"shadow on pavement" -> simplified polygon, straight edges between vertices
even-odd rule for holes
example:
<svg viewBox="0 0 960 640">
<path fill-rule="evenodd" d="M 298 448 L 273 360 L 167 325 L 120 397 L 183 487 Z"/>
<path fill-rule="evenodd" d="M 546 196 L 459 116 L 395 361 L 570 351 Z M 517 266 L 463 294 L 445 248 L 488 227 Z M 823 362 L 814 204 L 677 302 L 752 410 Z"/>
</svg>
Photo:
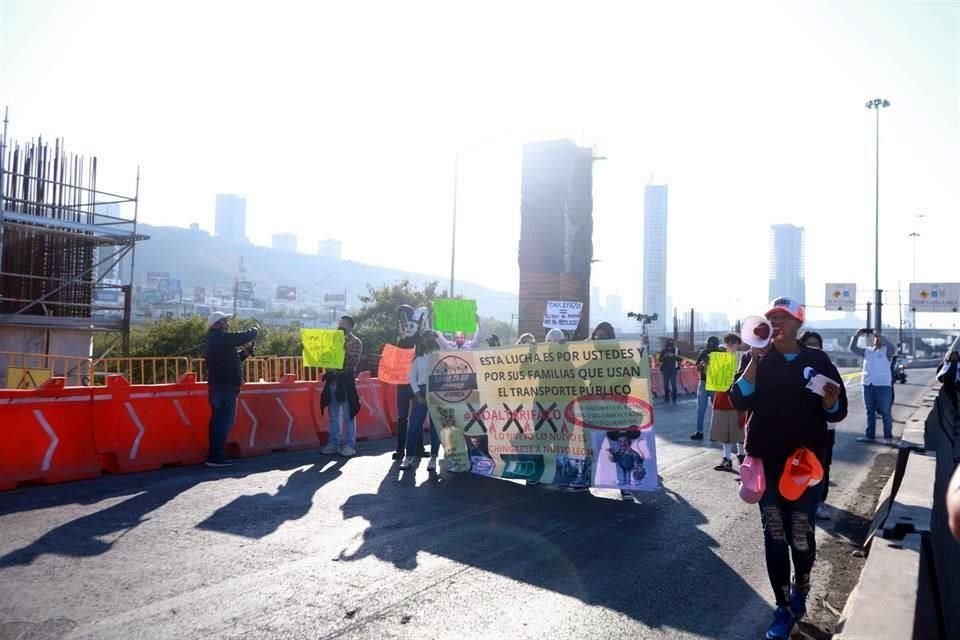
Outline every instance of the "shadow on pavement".
<svg viewBox="0 0 960 640">
<path fill-rule="evenodd" d="M 759 594 L 713 551 L 719 544 L 699 528 L 707 519 L 680 496 L 667 489 L 641 496 L 640 505 L 585 494 L 571 494 L 475 476 L 445 474 L 413 488 L 406 477 L 398 481 L 395 468 L 382 480 L 377 493 L 351 496 L 341 508 L 345 519 L 361 517 L 370 523 L 356 551 L 341 553 L 340 561 L 355 561 L 372 556 L 403 570 L 417 569 L 420 552 L 446 558 L 479 571 L 473 574 L 457 572 L 456 585 L 465 602 L 484 594 L 483 572 L 492 573 L 623 613 L 652 627 L 668 627 L 717 638 L 716 617 L 697 614 L 705 609 L 733 611 L 767 606 Z"/>
<path fill-rule="evenodd" d="M 288 476 L 285 482 L 278 487 L 275 493 L 264 492 L 253 495 L 243 495 L 215 511 L 209 518 L 198 524 L 195 528 L 237 535 L 249 538 L 261 538 L 274 532 L 284 523 L 302 518 L 311 510 L 316 491 L 325 484 L 340 477 L 346 460 L 341 457 L 328 461 L 321 461 L 306 469 L 298 469 Z"/>
</svg>

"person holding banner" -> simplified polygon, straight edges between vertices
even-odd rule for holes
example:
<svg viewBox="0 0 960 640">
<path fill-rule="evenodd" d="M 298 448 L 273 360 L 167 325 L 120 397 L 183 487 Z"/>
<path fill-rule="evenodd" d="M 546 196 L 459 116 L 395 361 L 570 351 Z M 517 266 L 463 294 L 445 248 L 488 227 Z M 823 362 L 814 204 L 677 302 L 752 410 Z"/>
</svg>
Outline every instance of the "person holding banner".
<svg viewBox="0 0 960 640">
<path fill-rule="evenodd" d="M 439 437 L 432 418 L 429 414 L 426 395 L 429 376 L 428 360 L 431 353 L 440 350 L 435 332 L 426 332 L 416 347 L 416 354 L 409 372 L 409 385 L 415 399 L 406 437 L 406 455 L 400 465 L 400 470 L 408 470 L 417 466 L 419 462 L 424 421 L 429 419 L 431 448 L 428 471 L 436 471 L 440 445 Z"/>
<path fill-rule="evenodd" d="M 735 451 L 740 464 L 744 459 L 744 415 L 732 405 L 728 392 L 724 390 L 716 390 L 714 394 L 710 436 L 711 441 L 722 443 L 723 451 L 722 461 L 713 469 L 719 471 L 733 471 L 732 458 Z M 715 381 L 711 378 L 720 378 L 718 387 L 729 389 L 739 368 L 739 348 L 742 343 L 740 337 L 734 333 L 728 333 L 723 340 L 726 351 L 710 354 L 710 368 L 708 374 L 708 384 Z"/>
<path fill-rule="evenodd" d="M 476 331 L 473 337 L 468 341 L 463 331 L 458 331 L 454 333 L 454 339 L 452 342 L 447 340 L 438 330 L 436 333 L 436 340 L 440 350 L 447 351 L 457 351 L 455 350 L 467 351 L 475 349 L 481 344 L 480 337 L 480 319 L 478 314 L 476 320 Z"/>
<path fill-rule="evenodd" d="M 339 328 L 345 335 L 345 355 L 343 369 L 336 371 L 328 371 L 324 376 L 325 384 L 321 401 L 321 409 L 330 406 L 329 439 L 321 453 L 328 455 L 339 454 L 348 458 L 356 454 L 356 417 L 360 409 L 359 395 L 356 386 L 356 373 L 359 366 L 362 353 L 362 342 L 353 332 L 355 325 L 353 318 L 345 315 L 340 319 Z"/>
<path fill-rule="evenodd" d="M 827 422 L 841 422 L 847 414 L 847 398 L 841 376 L 824 352 L 807 347 L 798 341 L 798 332 L 804 321 L 804 309 L 796 300 L 784 297 L 774 300 L 766 316 L 772 326 L 772 341 L 762 349 L 752 348 L 747 366 L 729 392 L 734 408 L 749 412 L 745 449 L 752 458 L 761 460 L 767 488 L 759 502 L 764 538 L 766 567 L 776 602 L 774 620 L 766 634 L 767 639 L 788 639 L 798 619 L 804 618 L 812 568 L 816 560 L 815 513 L 822 491 L 813 472 L 806 476 L 806 483 L 799 486 L 793 461 L 802 458 L 821 466 L 828 440 Z M 795 576 L 791 584 L 791 559 Z"/>
<path fill-rule="evenodd" d="M 704 424 L 706 413 L 708 406 L 713 401 L 713 393 L 706 390 L 707 372 L 707 368 L 710 354 L 719 350 L 719 339 L 715 336 L 710 336 L 707 341 L 705 348 L 699 353 L 696 362 L 696 367 L 700 374 L 700 380 L 697 391 L 697 423 L 696 432 L 690 436 L 690 440 L 703 440 L 704 436 Z"/>
</svg>

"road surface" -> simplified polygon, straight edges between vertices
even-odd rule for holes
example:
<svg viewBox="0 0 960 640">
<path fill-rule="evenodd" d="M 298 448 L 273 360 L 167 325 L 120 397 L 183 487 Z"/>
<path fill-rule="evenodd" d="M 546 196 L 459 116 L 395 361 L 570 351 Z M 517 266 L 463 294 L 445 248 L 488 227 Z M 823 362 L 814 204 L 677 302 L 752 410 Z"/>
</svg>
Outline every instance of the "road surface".
<svg viewBox="0 0 960 640">
<path fill-rule="evenodd" d="M 390 458 L 391 442 L 361 443 L 358 456 L 347 461 L 310 451 L 243 460 L 231 469 L 182 468 L 0 493 L 0 639 L 272 638 L 759 638 L 770 620 L 772 600 L 762 558 L 762 539 L 757 508 L 739 501 L 734 474 L 712 470 L 719 459 L 717 446 L 689 441 L 695 418 L 695 400 L 688 398 L 675 407 L 658 407 L 656 417 L 662 490 L 626 504 L 612 491 L 572 494 L 468 475 L 429 475 L 423 463 L 417 473 L 401 475 Z M 855 499 L 881 447 L 855 443 L 865 424 L 860 388 L 850 383 L 850 415 L 839 430 L 830 499 L 839 517 Z M 905 420 L 934 373 L 915 371 L 909 385 L 897 385 L 896 419 Z M 822 596 L 832 568 L 827 561 L 817 564 L 813 596 Z M 830 523 L 817 534 L 821 545 L 835 537 Z"/>
</svg>

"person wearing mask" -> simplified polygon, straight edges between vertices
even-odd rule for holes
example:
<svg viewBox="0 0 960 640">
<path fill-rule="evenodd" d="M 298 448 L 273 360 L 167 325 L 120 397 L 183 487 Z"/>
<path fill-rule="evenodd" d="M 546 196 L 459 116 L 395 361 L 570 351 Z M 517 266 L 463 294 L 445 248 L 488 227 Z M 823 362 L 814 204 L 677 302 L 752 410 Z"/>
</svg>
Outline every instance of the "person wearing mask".
<svg viewBox="0 0 960 640">
<path fill-rule="evenodd" d="M 480 338 L 480 320 L 479 315 L 476 318 L 477 330 L 472 338 L 468 340 L 463 332 L 454 332 L 454 341 L 449 341 L 439 331 L 435 332 L 436 336 L 436 341 L 440 349 L 444 351 L 467 351 L 476 349 L 481 343 Z"/>
<path fill-rule="evenodd" d="M 847 398 L 841 376 L 824 352 L 809 348 L 798 341 L 797 334 L 804 321 L 804 308 L 792 298 L 782 297 L 773 301 L 766 315 L 773 328 L 771 343 L 763 349 L 751 349 L 747 366 L 730 391 L 731 403 L 738 409 L 748 412 L 746 452 L 762 462 L 767 488 L 759 503 L 764 536 L 766 569 L 776 600 L 774 619 L 765 636 L 769 640 L 788 639 L 798 619 L 804 618 L 812 570 L 816 557 L 814 518 L 823 487 L 809 485 L 796 500 L 787 500 L 780 492 L 780 480 L 788 461 L 798 448 L 805 448 L 821 462 L 828 442 L 827 422 L 838 422 L 846 418 Z M 820 373 L 831 380 L 824 386 L 822 396 L 807 388 L 808 380 Z M 791 584 L 791 559 L 795 576 Z"/>
<path fill-rule="evenodd" d="M 356 416 L 359 412 L 360 402 L 356 386 L 356 374 L 359 367 L 362 353 L 362 341 L 353 333 L 355 323 L 352 317 L 345 315 L 340 319 L 339 328 L 345 335 L 345 355 L 343 369 L 336 371 L 330 370 L 324 375 L 325 384 L 321 401 L 321 411 L 328 406 L 330 407 L 329 440 L 322 453 L 328 455 L 339 454 L 348 458 L 356 454 Z"/>
<path fill-rule="evenodd" d="M 206 467 L 230 467 L 232 463 L 225 454 L 226 441 L 235 421 L 237 398 L 243 381 L 242 362 L 253 353 L 258 328 L 254 327 L 246 331 L 229 332 L 229 315 L 221 312 L 213 312 L 207 317 L 208 331 L 204 339 L 203 351 L 207 368 L 208 400 L 211 407 L 211 416 L 208 427 L 209 433 L 209 446 Z"/>
<path fill-rule="evenodd" d="M 673 339 L 668 339 L 663 350 L 659 353 L 660 368 L 662 375 L 664 386 L 664 399 L 665 403 L 673 402 L 674 406 L 677 402 L 677 386 L 678 368 L 680 361 Z"/>
<path fill-rule="evenodd" d="M 710 434 L 710 441 L 722 443 L 723 455 L 720 463 L 713 468 L 718 471 L 733 471 L 732 459 L 735 453 L 741 465 L 744 459 L 744 425 L 742 412 L 736 410 L 731 403 L 728 392 L 718 391 L 714 395 Z M 733 369 L 730 373 L 729 383 L 733 382 L 733 376 L 739 369 L 739 362 L 738 351 L 741 345 L 740 336 L 734 333 L 728 333 L 723 340 L 726 353 L 732 354 L 737 358 Z M 727 386 L 727 381 L 720 383 Z"/>
<path fill-rule="evenodd" d="M 828 443 L 822 463 L 824 474 L 821 483 L 823 486 L 823 492 L 817 510 L 816 516 L 818 520 L 827 520 L 831 519 L 830 512 L 826 505 L 829 493 L 830 469 L 832 462 L 833 450 L 835 446 L 836 438 L 836 423 L 828 422 Z M 809 348 L 817 349 L 823 351 L 823 343 L 821 335 L 814 331 L 806 331 L 800 338 L 800 342 Z"/>
<path fill-rule="evenodd" d="M 708 406 L 713 400 L 713 393 L 706 390 L 707 369 L 710 353 L 714 352 L 719 350 L 719 339 L 715 336 L 710 336 L 707 341 L 705 348 L 699 353 L 696 362 L 696 367 L 700 373 L 700 379 L 697 391 L 697 423 L 696 432 L 689 438 L 692 440 L 704 440 L 704 422 L 706 413 Z"/>
<path fill-rule="evenodd" d="M 869 330 L 861 329 L 854 335 L 849 346 L 849 350 L 863 359 L 863 394 L 867 417 L 867 422 L 864 436 L 857 438 L 857 442 L 876 443 L 876 413 L 880 414 L 883 426 L 883 440 L 885 444 L 893 445 L 893 431 L 892 408 L 893 393 L 892 360 L 896 353 L 896 347 L 884 337 L 879 329 L 874 331 L 872 343 L 869 348 L 862 348 L 857 345 L 860 336 L 869 335 Z"/>
<path fill-rule="evenodd" d="M 408 470 L 419 465 L 424 421 L 429 419 L 431 448 L 428 471 L 436 471 L 440 445 L 440 440 L 433 421 L 429 414 L 427 402 L 427 387 L 429 376 L 428 362 L 431 353 L 440 350 L 435 332 L 427 332 L 417 346 L 414 359 L 409 370 L 409 383 L 415 399 L 407 434 L 406 455 L 400 465 L 400 470 Z"/>
</svg>

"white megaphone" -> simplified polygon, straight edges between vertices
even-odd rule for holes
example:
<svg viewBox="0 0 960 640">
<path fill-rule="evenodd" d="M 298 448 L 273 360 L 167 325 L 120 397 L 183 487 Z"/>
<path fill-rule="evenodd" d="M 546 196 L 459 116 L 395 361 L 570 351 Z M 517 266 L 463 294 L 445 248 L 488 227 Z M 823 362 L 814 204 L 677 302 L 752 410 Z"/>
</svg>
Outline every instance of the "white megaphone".
<svg viewBox="0 0 960 640">
<path fill-rule="evenodd" d="M 743 343 L 752 348 L 763 349 L 769 345 L 773 334 L 773 329 L 771 324 L 765 317 L 752 315 L 744 319 L 741 326 L 741 332 L 740 336 Z"/>
</svg>

